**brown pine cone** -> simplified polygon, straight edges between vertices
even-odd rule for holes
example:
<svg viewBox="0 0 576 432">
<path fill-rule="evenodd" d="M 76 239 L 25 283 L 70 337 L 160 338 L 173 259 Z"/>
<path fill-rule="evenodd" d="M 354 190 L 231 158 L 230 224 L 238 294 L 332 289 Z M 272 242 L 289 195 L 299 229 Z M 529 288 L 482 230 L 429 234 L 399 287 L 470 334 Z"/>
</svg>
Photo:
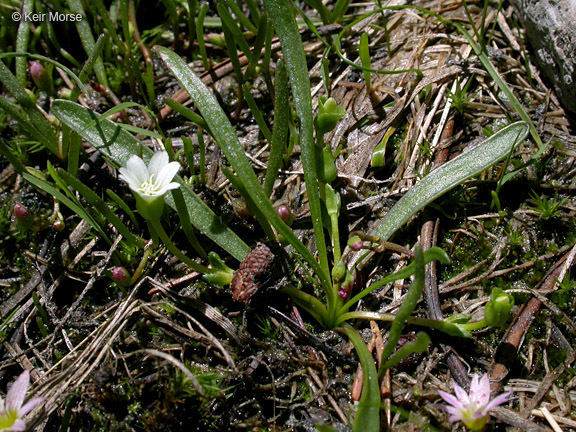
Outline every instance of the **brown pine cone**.
<svg viewBox="0 0 576 432">
<path fill-rule="evenodd" d="M 249 303 L 250 299 L 254 296 L 261 286 L 264 278 L 268 274 L 275 257 L 269 248 L 264 243 L 258 243 L 256 247 L 250 252 L 240 264 L 239 268 L 235 273 L 231 285 L 232 293 L 234 300 L 245 303 Z"/>
</svg>

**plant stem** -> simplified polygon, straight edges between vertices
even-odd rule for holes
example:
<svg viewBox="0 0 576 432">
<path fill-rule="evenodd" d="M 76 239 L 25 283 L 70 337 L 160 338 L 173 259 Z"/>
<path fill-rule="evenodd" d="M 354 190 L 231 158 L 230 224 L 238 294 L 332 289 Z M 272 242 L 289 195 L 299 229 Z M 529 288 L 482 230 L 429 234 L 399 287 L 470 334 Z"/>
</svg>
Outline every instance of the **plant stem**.
<svg viewBox="0 0 576 432">
<path fill-rule="evenodd" d="M 197 263 L 190 259 L 181 252 L 175 245 L 165 231 L 161 224 L 159 220 L 148 220 L 148 224 L 151 229 L 151 233 L 154 232 L 160 239 L 171 253 L 184 263 L 194 270 L 198 272 L 203 274 L 212 272 L 212 270 L 202 265 Z"/>
</svg>

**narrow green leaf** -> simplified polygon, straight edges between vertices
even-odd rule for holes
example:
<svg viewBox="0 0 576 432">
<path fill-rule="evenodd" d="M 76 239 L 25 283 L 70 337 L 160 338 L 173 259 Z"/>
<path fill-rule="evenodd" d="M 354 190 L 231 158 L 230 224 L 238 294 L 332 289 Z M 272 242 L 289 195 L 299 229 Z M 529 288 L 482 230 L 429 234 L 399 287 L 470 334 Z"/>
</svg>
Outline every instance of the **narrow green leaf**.
<svg viewBox="0 0 576 432">
<path fill-rule="evenodd" d="M 277 64 L 275 76 L 275 89 L 274 122 L 270 147 L 270 154 L 267 166 L 265 181 L 265 189 L 267 196 L 270 196 L 273 190 L 274 183 L 277 177 L 287 147 L 288 135 L 288 125 L 290 116 L 289 93 L 289 86 L 286 66 L 283 60 L 279 60 Z"/>
<path fill-rule="evenodd" d="M 56 188 L 45 180 L 41 180 L 31 174 L 23 173 L 22 175 L 25 180 L 39 189 L 55 197 L 62 204 L 63 204 L 78 215 L 78 216 L 87 221 L 90 226 L 92 226 L 105 241 L 110 244 L 112 243 L 106 234 L 100 226 L 86 210 L 80 206 L 77 205 L 65 195 L 63 194 Z"/>
<path fill-rule="evenodd" d="M 407 222 L 413 215 L 435 199 L 466 180 L 480 173 L 506 157 L 518 143 L 525 139 L 529 131 L 528 125 L 524 122 L 517 122 L 504 128 L 477 146 L 463 153 L 452 160 L 444 164 L 426 176 L 397 202 L 375 230 L 374 235 L 379 235 L 382 241 L 388 240 L 393 233 Z"/>
<path fill-rule="evenodd" d="M 208 130 L 208 127 L 206 123 L 203 118 L 193 111 L 185 106 L 171 99 L 166 99 L 165 103 L 176 112 L 177 112 L 187 119 L 191 121 L 200 127 L 204 129 Z"/>
<path fill-rule="evenodd" d="M 369 50 L 369 41 L 367 33 L 363 33 L 360 38 L 359 51 L 359 55 L 361 60 L 362 66 L 366 68 L 363 72 L 364 78 L 368 92 L 371 88 L 371 77 L 370 73 L 367 69 L 371 69 L 371 60 Z"/>
<path fill-rule="evenodd" d="M 246 206 L 249 213 L 255 216 L 266 235 L 271 241 L 275 241 L 275 235 L 265 215 L 260 210 L 253 200 L 250 193 L 245 188 L 241 180 L 225 167 L 222 167 L 222 171 L 231 184 L 239 191 L 242 197 L 244 197 Z"/>
<path fill-rule="evenodd" d="M 347 312 L 349 308 L 371 292 L 385 285 L 398 280 L 406 279 L 413 275 L 415 271 L 415 264 L 411 263 L 403 269 L 397 272 L 387 276 L 363 290 L 348 301 L 340 308 L 338 314 L 340 318 L 337 322 L 338 324 L 344 321 L 343 314 Z M 444 250 L 438 247 L 432 247 L 424 252 L 424 259 L 425 265 L 436 260 L 443 264 L 448 264 L 450 261 L 448 256 Z"/>
<path fill-rule="evenodd" d="M 267 16 L 262 14 L 262 18 L 259 23 L 256 38 L 253 44 L 251 49 L 252 55 L 250 59 L 249 63 L 246 69 L 245 77 L 248 79 L 255 75 L 257 70 L 258 64 L 262 54 L 262 49 L 264 45 L 266 38 L 268 30 Z"/>
<path fill-rule="evenodd" d="M 322 325 L 327 326 L 326 321 L 328 314 L 326 308 L 322 302 L 315 297 L 293 286 L 284 286 L 280 291 L 286 294 L 298 305 L 307 311 L 311 315 Z"/>
<path fill-rule="evenodd" d="M 199 11 L 197 20 L 196 21 L 196 26 L 195 30 L 196 34 L 196 38 L 204 69 L 208 70 L 210 66 L 209 64 L 204 38 L 204 23 L 206 14 L 208 10 L 208 4 L 203 4 Z"/>
<path fill-rule="evenodd" d="M 333 295 L 329 276 L 330 272 L 322 220 L 322 212 L 316 168 L 314 145 L 314 118 L 311 99 L 309 73 L 302 42 L 296 21 L 290 3 L 282 0 L 265 0 L 264 3 L 271 21 L 282 45 L 285 60 L 291 83 L 295 106 L 300 122 L 300 142 L 305 183 L 309 200 L 309 204 L 320 264 L 319 275 L 329 303 L 329 309 L 335 308 L 335 299 Z"/>
<path fill-rule="evenodd" d="M 244 55 L 249 59 L 251 58 L 251 51 L 240 30 L 237 25 L 237 22 L 232 18 L 224 4 L 218 3 L 217 8 L 219 16 L 221 17 L 225 41 L 229 57 L 234 69 L 238 81 L 241 85 L 244 80 L 238 54 L 237 46 Z"/>
<path fill-rule="evenodd" d="M 259 107 L 251 93 L 250 89 L 250 85 L 246 84 L 242 86 L 244 97 L 257 124 L 258 124 L 259 128 L 265 139 L 268 143 L 272 143 L 272 134 L 269 128 Z"/>
<path fill-rule="evenodd" d="M 88 20 L 82 4 L 80 0 L 67 0 L 71 12 L 75 14 L 82 14 L 82 19 L 75 22 L 76 27 L 82 44 L 88 56 L 91 56 L 96 50 L 96 43 Z M 94 63 L 94 70 L 98 80 L 104 87 L 109 88 L 109 86 L 102 58 L 99 56 Z"/>
<path fill-rule="evenodd" d="M 106 192 L 110 199 L 116 203 L 116 205 L 125 212 L 136 229 L 136 231 L 140 231 L 139 225 L 134 213 L 126 203 L 123 199 L 110 189 L 106 189 Z"/>
<path fill-rule="evenodd" d="M 224 0 L 227 6 L 229 7 L 236 17 L 238 22 L 242 24 L 247 30 L 253 33 L 257 33 L 257 27 L 243 14 L 241 9 L 239 6 L 237 1 L 233 0 Z"/>
<path fill-rule="evenodd" d="M 31 21 L 23 18 L 19 23 L 18 28 L 16 42 L 16 51 L 23 52 L 27 52 L 28 50 L 29 39 L 30 33 Z M 27 62 L 25 57 L 17 57 L 15 62 L 16 64 L 16 79 L 20 86 L 26 87 L 27 75 Z M 23 0 L 21 15 L 25 18 L 26 14 L 33 13 L 34 9 L 34 0 Z"/>
<path fill-rule="evenodd" d="M 394 366 L 400 362 L 407 357 L 415 353 L 420 353 L 425 351 L 428 347 L 430 343 L 430 338 L 427 333 L 423 332 L 418 332 L 416 336 L 416 340 L 408 342 L 403 345 L 392 355 L 383 364 L 382 369 L 388 369 Z"/>
<path fill-rule="evenodd" d="M 208 257 L 205 251 L 194 232 L 186 206 L 186 204 L 181 190 L 179 188 L 171 191 L 176 207 L 179 218 L 182 225 L 182 228 L 189 242 L 194 248 L 202 258 Z"/>
<path fill-rule="evenodd" d="M 75 131 L 70 131 L 68 127 L 64 125 L 62 134 L 64 135 L 64 131 L 66 128 L 70 132 L 68 135 L 68 146 L 67 150 L 68 160 L 68 167 L 67 171 L 73 176 L 75 177 L 78 171 L 79 165 L 80 154 L 82 149 L 82 143 L 79 135 Z M 61 139 L 64 141 L 64 138 Z"/>
<path fill-rule="evenodd" d="M 415 274 L 414 279 L 407 293 L 404 301 L 400 306 L 393 321 L 389 332 L 389 336 L 381 356 L 382 360 L 378 375 L 381 380 L 390 356 L 395 349 L 400 339 L 405 322 L 410 316 L 414 310 L 422 294 L 424 288 L 425 276 L 425 267 L 422 246 L 418 243 L 415 248 L 415 255 L 414 264 Z"/>
<path fill-rule="evenodd" d="M 352 430 L 356 432 L 380 432 L 380 389 L 377 370 L 373 358 L 366 345 L 356 330 L 347 324 L 342 328 L 354 346 L 362 367 L 363 375 L 363 382 L 362 393 L 354 420 Z"/>
</svg>

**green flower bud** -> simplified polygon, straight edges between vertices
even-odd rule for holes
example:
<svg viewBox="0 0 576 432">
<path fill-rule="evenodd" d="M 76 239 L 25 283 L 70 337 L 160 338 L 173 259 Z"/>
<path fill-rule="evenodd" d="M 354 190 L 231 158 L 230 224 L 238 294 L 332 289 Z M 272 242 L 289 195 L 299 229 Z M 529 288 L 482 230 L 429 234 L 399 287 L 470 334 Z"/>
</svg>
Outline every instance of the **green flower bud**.
<svg viewBox="0 0 576 432">
<path fill-rule="evenodd" d="M 319 108 L 318 113 L 315 119 L 315 125 L 317 133 L 322 134 L 328 133 L 334 129 L 337 123 L 346 113 L 345 109 L 339 106 L 333 98 L 320 97 L 319 102 Z"/>
<path fill-rule="evenodd" d="M 71 90 L 67 88 L 60 88 L 58 92 L 58 97 L 62 99 L 71 100 L 72 96 L 72 90 Z"/>
<path fill-rule="evenodd" d="M 337 175 L 337 171 L 334 158 L 332 154 L 330 146 L 328 146 L 321 148 L 319 146 L 315 146 L 315 154 L 316 158 L 317 174 L 320 181 L 324 183 L 330 183 L 336 179 Z"/>
<path fill-rule="evenodd" d="M 234 276 L 234 271 L 225 264 L 221 259 L 218 254 L 214 252 L 209 252 L 208 258 L 210 265 L 211 272 L 203 275 L 203 280 L 214 285 L 224 286 L 230 284 Z"/>
<path fill-rule="evenodd" d="M 449 323 L 456 324 L 465 324 L 471 321 L 471 314 L 462 313 L 458 313 L 444 319 L 444 321 Z"/>
<path fill-rule="evenodd" d="M 356 235 L 349 238 L 347 243 L 349 247 L 353 250 L 357 251 L 361 250 L 363 246 L 363 242 L 361 238 Z"/>
<path fill-rule="evenodd" d="M 338 216 L 340 210 L 341 204 L 341 199 L 340 194 L 333 189 L 328 183 L 325 187 L 325 202 L 327 211 L 330 216 L 334 215 Z"/>
<path fill-rule="evenodd" d="M 333 267 L 332 272 L 332 278 L 334 283 L 338 283 L 342 281 L 346 275 L 347 271 L 345 264 L 341 261 Z"/>
<path fill-rule="evenodd" d="M 501 326 L 505 324 L 509 318 L 511 310 L 514 305 L 514 298 L 508 293 L 504 292 L 499 288 L 494 288 L 491 293 L 491 297 L 485 307 L 484 316 L 487 325 L 492 326 Z"/>
</svg>

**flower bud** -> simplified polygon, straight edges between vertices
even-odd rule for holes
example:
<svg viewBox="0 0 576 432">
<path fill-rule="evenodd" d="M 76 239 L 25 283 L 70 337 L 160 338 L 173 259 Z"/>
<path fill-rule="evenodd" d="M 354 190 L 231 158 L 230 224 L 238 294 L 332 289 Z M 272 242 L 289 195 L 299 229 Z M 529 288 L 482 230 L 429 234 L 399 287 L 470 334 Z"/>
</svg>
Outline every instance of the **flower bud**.
<svg viewBox="0 0 576 432">
<path fill-rule="evenodd" d="M 129 286 L 130 285 L 131 277 L 130 273 L 123 267 L 116 267 L 111 270 L 112 278 L 118 285 L 119 285 L 123 287 Z"/>
<path fill-rule="evenodd" d="M 361 250 L 363 246 L 363 242 L 361 238 L 359 236 L 355 235 L 355 236 L 350 237 L 347 244 L 352 250 L 357 251 Z"/>
<path fill-rule="evenodd" d="M 224 263 L 217 253 L 213 252 L 213 251 L 208 254 L 209 266 L 212 271 L 202 276 L 203 280 L 214 285 L 223 286 L 230 284 L 234 276 L 233 270 Z"/>
<path fill-rule="evenodd" d="M 29 212 L 27 208 L 21 204 L 18 203 L 14 205 L 14 214 L 17 221 L 22 221 L 25 219 L 29 216 Z"/>
<path fill-rule="evenodd" d="M 53 223 L 52 227 L 58 231 L 60 231 L 64 230 L 65 226 L 65 224 L 63 220 L 62 219 L 58 219 Z"/>
<path fill-rule="evenodd" d="M 333 98 L 320 97 L 319 102 L 319 109 L 315 121 L 315 125 L 317 133 L 322 134 L 328 133 L 334 129 L 337 123 L 346 113 L 345 109 L 339 106 Z"/>
<path fill-rule="evenodd" d="M 324 183 L 330 183 L 336 179 L 337 175 L 337 170 L 330 146 L 326 146 L 322 148 L 318 146 L 315 146 L 315 150 L 317 171 L 317 175 L 320 181 Z"/>
<path fill-rule="evenodd" d="M 491 297 L 485 307 L 484 316 L 487 325 L 492 326 L 501 326 L 506 323 L 510 315 L 511 310 L 514 305 L 514 298 L 508 293 L 504 292 L 499 288 L 494 288 L 491 293 Z"/>
<path fill-rule="evenodd" d="M 19 203 L 16 203 L 13 208 L 14 219 L 19 226 L 29 230 L 33 230 L 38 231 L 35 227 L 36 223 L 34 215 L 29 211 L 27 207 Z"/>
<path fill-rule="evenodd" d="M 293 222 L 294 218 L 293 214 L 290 209 L 286 206 L 285 205 L 281 205 L 276 208 L 276 210 L 281 219 L 289 226 L 291 226 Z"/>
<path fill-rule="evenodd" d="M 332 272 L 332 278 L 334 283 L 338 283 L 342 281 L 346 275 L 347 271 L 345 264 L 341 261 L 333 267 Z"/>
<path fill-rule="evenodd" d="M 58 92 L 58 97 L 62 99 L 70 100 L 72 97 L 72 90 L 68 88 L 60 88 Z"/>
<path fill-rule="evenodd" d="M 52 96 L 54 90 L 52 78 L 51 73 L 52 68 L 46 69 L 39 61 L 33 61 L 29 63 L 30 68 L 30 72 L 32 79 L 38 88 Z"/>
<path fill-rule="evenodd" d="M 326 210 L 329 216 L 331 217 L 335 216 L 338 217 L 340 211 L 341 205 L 341 199 L 340 194 L 333 189 L 329 184 L 325 184 L 325 200 Z"/>
</svg>

